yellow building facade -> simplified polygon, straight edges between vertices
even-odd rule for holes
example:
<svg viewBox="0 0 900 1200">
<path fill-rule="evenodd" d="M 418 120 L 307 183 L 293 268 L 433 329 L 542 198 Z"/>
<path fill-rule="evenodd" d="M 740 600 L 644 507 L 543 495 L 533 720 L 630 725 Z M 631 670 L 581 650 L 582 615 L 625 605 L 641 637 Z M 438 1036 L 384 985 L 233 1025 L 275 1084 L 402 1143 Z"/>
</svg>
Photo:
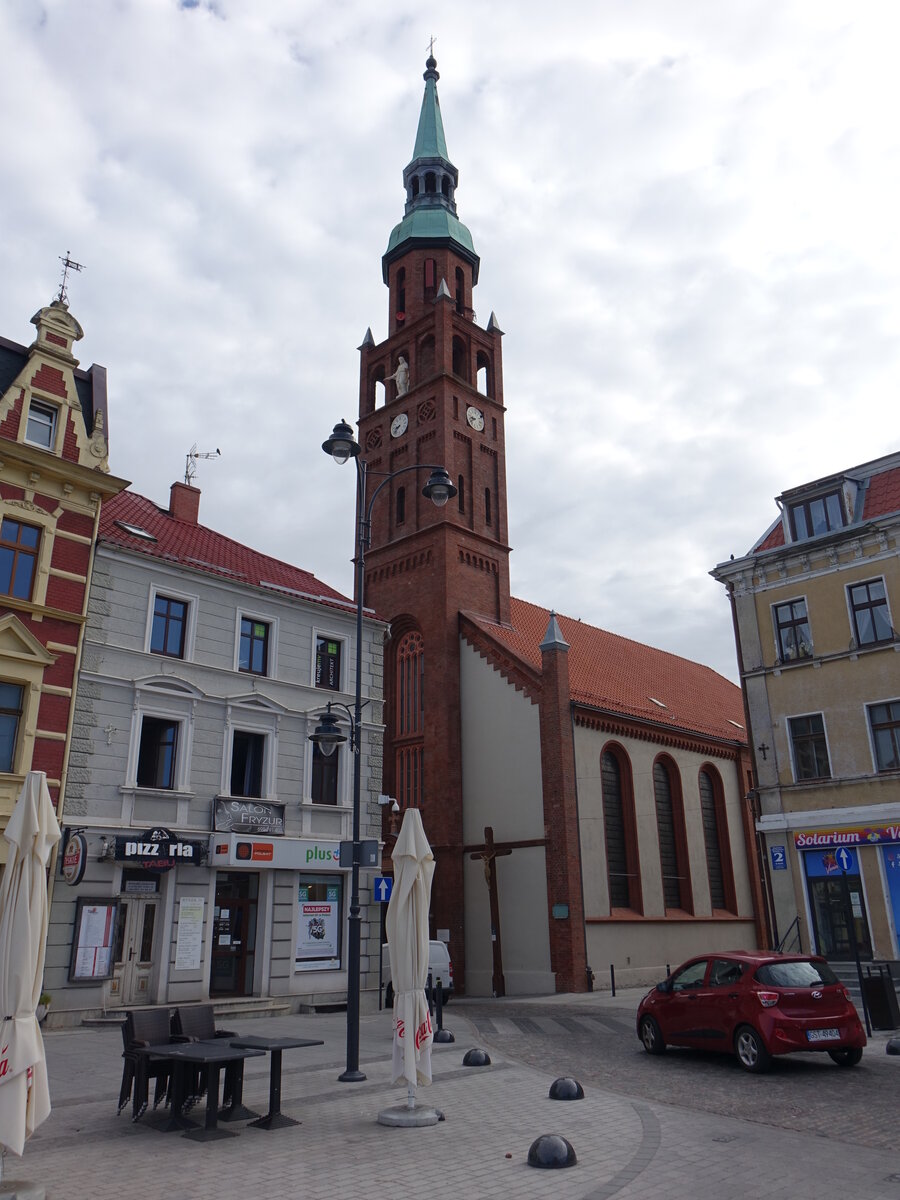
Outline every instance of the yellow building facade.
<svg viewBox="0 0 900 1200">
<path fill-rule="evenodd" d="M 776 499 L 781 514 L 746 556 L 719 564 L 712 573 L 729 590 L 755 770 L 757 829 L 765 856 L 768 898 L 775 942 L 784 941 L 786 949 L 811 949 L 834 959 L 897 960 L 900 956 L 900 643 L 896 629 L 900 616 L 900 453 L 789 490 Z"/>
</svg>

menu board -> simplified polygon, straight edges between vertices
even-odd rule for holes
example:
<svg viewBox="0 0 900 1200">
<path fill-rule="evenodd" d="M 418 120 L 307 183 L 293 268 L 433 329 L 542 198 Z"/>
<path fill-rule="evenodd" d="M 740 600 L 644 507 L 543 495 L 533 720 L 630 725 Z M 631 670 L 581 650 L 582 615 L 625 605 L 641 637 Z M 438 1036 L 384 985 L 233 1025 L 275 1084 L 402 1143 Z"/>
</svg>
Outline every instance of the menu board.
<svg viewBox="0 0 900 1200">
<path fill-rule="evenodd" d="M 184 896 L 180 898 L 176 945 L 175 970 L 193 970 L 200 967 L 202 955 L 202 941 L 204 906 L 205 901 L 203 896 Z"/>
<path fill-rule="evenodd" d="M 69 977 L 70 981 L 93 981 L 111 978 L 113 964 L 112 957 L 118 902 L 105 899 L 91 899 L 81 897 L 77 903 Z"/>
</svg>

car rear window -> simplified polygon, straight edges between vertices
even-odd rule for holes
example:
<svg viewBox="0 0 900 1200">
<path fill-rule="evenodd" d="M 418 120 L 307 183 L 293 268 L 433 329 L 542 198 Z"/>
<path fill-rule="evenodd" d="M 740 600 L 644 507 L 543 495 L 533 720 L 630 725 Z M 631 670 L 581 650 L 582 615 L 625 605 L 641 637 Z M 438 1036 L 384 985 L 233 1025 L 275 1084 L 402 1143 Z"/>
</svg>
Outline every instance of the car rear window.
<svg viewBox="0 0 900 1200">
<path fill-rule="evenodd" d="M 778 987 L 813 987 L 837 983 L 838 978 L 827 963 L 805 960 L 770 963 L 760 966 L 755 973 L 755 979 L 761 983 Z"/>
</svg>

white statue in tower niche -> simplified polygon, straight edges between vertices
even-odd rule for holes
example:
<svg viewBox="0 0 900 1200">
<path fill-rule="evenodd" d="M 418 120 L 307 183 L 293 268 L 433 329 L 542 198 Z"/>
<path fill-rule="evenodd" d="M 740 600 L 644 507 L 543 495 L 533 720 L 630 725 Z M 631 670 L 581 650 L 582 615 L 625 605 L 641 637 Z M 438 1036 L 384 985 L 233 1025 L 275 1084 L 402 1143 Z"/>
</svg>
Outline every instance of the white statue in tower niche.
<svg viewBox="0 0 900 1200">
<path fill-rule="evenodd" d="M 386 378 L 384 382 L 386 383 L 393 380 L 396 384 L 396 388 L 397 396 L 399 397 L 407 393 L 409 388 L 409 368 L 404 356 L 400 355 L 397 367 L 394 373 Z"/>
</svg>

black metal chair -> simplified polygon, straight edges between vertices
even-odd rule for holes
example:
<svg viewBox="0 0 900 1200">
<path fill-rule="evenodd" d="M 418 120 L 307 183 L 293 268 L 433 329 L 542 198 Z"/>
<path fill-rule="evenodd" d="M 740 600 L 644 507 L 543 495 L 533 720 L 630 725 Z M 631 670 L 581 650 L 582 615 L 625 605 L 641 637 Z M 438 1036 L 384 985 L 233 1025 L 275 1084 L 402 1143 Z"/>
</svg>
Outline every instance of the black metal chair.
<svg viewBox="0 0 900 1200">
<path fill-rule="evenodd" d="M 216 1029 L 214 1008 L 212 1004 L 176 1007 L 171 1020 L 171 1030 L 173 1038 L 180 1041 L 204 1041 L 238 1036 L 234 1031 Z M 192 1107 L 207 1091 L 208 1068 L 198 1067 L 187 1087 L 186 1108 Z M 242 1070 L 243 1063 L 230 1063 L 225 1067 L 223 1089 L 223 1104 L 228 1105 L 233 1092 L 236 1073 Z"/>
<path fill-rule="evenodd" d="M 118 1114 L 126 1105 L 134 1092 L 134 1106 L 133 1121 L 139 1120 L 149 1105 L 149 1079 L 155 1079 L 154 1109 L 164 1100 L 168 1101 L 171 1063 L 166 1059 L 148 1060 L 145 1056 L 134 1053 L 138 1047 L 169 1042 L 172 1038 L 170 1030 L 170 1017 L 168 1009 L 143 1009 L 128 1011 L 122 1024 L 123 1050 L 123 1074 L 118 1103 Z"/>
</svg>

